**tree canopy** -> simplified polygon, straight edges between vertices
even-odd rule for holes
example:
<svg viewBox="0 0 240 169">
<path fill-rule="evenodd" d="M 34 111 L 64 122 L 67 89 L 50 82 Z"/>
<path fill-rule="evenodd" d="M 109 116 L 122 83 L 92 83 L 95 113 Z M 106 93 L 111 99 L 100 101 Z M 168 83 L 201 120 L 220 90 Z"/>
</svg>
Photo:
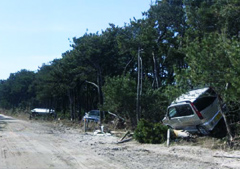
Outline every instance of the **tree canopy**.
<svg viewBox="0 0 240 169">
<path fill-rule="evenodd" d="M 86 33 L 79 38 L 73 37 L 72 49 L 63 53 L 61 59 L 55 59 L 48 65 L 44 64 L 35 72 L 24 70 L 11 74 L 9 78 L 0 82 L 0 107 L 5 108 L 32 108 L 37 106 L 53 108 L 72 119 L 81 119 L 85 111 L 96 109 L 108 110 L 125 117 L 135 126 L 137 122 L 136 112 L 140 105 L 141 118 L 153 121 L 160 121 L 164 114 L 167 106 L 180 92 L 198 87 L 211 86 L 221 95 L 228 105 L 232 105 L 232 111 L 239 115 L 236 111 L 240 106 L 239 100 L 240 94 L 240 82 L 238 76 L 240 72 L 240 38 L 240 4 L 238 0 L 163 0 L 158 0 L 150 6 L 148 11 L 143 12 L 142 19 L 132 19 L 124 27 L 119 27 L 111 23 L 108 28 L 100 33 Z M 137 98 L 137 83 L 140 89 Z"/>
</svg>

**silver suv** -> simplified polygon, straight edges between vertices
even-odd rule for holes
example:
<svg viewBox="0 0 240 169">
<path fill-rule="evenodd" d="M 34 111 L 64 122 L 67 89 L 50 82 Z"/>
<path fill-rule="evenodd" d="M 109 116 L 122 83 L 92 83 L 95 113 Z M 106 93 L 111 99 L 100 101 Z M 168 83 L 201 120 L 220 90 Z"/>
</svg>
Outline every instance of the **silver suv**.
<svg viewBox="0 0 240 169">
<path fill-rule="evenodd" d="M 219 110 L 219 101 L 217 95 L 212 88 L 207 88 L 199 89 L 190 91 L 187 93 L 182 95 L 173 102 L 168 108 L 166 115 L 163 120 L 164 124 L 171 128 L 177 129 L 186 130 L 190 132 L 198 132 L 205 135 L 209 134 L 214 128 L 218 123 L 223 116 Z"/>
</svg>

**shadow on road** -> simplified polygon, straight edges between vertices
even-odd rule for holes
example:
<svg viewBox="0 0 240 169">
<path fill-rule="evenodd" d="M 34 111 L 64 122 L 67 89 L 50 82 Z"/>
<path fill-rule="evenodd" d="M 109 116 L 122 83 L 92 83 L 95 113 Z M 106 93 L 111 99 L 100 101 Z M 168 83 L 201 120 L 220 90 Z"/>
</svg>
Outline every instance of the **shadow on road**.
<svg viewBox="0 0 240 169">
<path fill-rule="evenodd" d="M 14 121 L 12 120 L 16 120 L 14 118 L 7 116 L 6 116 L 2 114 L 0 114 L 0 131 L 4 131 L 3 130 L 7 125 L 7 123 L 12 122 Z"/>
<path fill-rule="evenodd" d="M 6 127 L 7 123 L 8 122 L 2 121 L 0 121 L 0 131 L 4 131 L 2 130 Z"/>
<path fill-rule="evenodd" d="M 14 118 L 0 114 L 0 121 L 5 120 L 14 120 Z"/>
</svg>

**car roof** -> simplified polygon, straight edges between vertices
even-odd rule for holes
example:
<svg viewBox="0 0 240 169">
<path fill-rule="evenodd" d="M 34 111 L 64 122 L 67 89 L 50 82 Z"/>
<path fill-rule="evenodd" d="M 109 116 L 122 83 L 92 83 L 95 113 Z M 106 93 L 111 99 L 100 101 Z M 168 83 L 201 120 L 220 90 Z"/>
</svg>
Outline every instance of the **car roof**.
<svg viewBox="0 0 240 169">
<path fill-rule="evenodd" d="M 53 109 L 41 108 L 37 108 L 30 110 L 32 111 L 41 113 L 45 112 L 54 111 Z"/>
<path fill-rule="evenodd" d="M 183 94 L 174 101 L 171 103 L 174 104 L 182 102 L 186 102 L 191 101 L 189 102 L 194 102 L 198 97 L 209 89 L 209 87 L 205 87 L 207 88 L 195 89 L 197 90 L 192 90 L 184 94 Z"/>
</svg>

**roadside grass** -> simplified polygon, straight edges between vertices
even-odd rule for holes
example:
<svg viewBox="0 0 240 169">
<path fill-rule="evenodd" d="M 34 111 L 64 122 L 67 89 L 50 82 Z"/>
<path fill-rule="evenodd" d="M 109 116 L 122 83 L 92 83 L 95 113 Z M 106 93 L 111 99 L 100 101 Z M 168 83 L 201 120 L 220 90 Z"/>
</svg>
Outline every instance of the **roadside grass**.
<svg viewBox="0 0 240 169">
<path fill-rule="evenodd" d="M 25 120 L 28 120 L 30 115 L 30 109 L 29 111 L 27 110 L 11 109 L 9 110 L 0 109 L 0 114 L 2 114 L 13 117 L 14 118 Z"/>
<path fill-rule="evenodd" d="M 240 150 L 240 136 L 239 138 L 240 132 L 240 125 L 236 125 L 234 129 L 235 133 L 235 139 L 233 142 L 229 142 L 225 132 L 224 125 L 221 123 L 219 123 L 219 128 L 218 126 L 214 132 L 213 132 L 211 136 L 202 136 L 196 135 L 192 138 L 176 138 L 171 140 L 171 144 L 170 146 L 178 145 L 199 146 L 205 148 L 221 150 L 226 150 L 224 151 L 233 150 Z M 84 123 L 81 119 L 81 121 L 72 121 L 66 118 L 64 119 L 58 119 L 54 120 L 41 117 L 37 117 L 37 118 L 30 120 L 33 122 L 46 122 L 55 123 L 53 124 L 60 127 L 78 129 L 83 132 L 84 130 Z M 23 120 L 30 121 L 29 119 L 30 113 L 29 115 L 30 110 L 6 110 L 0 109 L 0 114 L 11 116 L 15 118 Z M 106 123 L 104 124 L 103 124 L 105 133 L 106 132 L 113 131 L 120 131 L 125 132 L 127 128 L 122 128 L 120 129 L 116 128 L 116 125 L 112 123 Z M 100 129 L 100 125 L 99 124 L 94 122 L 90 122 L 87 126 L 87 132 L 93 132 L 98 129 Z M 162 143 L 165 144 L 167 143 Z"/>
</svg>

